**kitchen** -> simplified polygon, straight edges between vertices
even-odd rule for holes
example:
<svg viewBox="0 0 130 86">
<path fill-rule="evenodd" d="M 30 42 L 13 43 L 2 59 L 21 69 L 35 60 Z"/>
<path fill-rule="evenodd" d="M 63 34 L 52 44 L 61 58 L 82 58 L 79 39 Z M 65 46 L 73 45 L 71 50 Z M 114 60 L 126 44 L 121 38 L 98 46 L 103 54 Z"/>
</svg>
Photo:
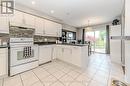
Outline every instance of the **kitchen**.
<svg viewBox="0 0 130 86">
<path fill-rule="evenodd" d="M 52 10 L 52 7 L 57 7 L 55 3 L 49 10 L 49 6 L 45 6 L 45 9 L 39 9 L 38 4 L 43 6 L 43 1 L 41 5 L 38 1 L 33 1 L 29 0 L 27 3 L 21 0 L 18 1 L 8 1 L 2 0 L 1 3 L 0 30 L 0 86 L 96 86 L 94 85 L 103 86 L 110 86 L 115 83 L 118 84 L 129 83 L 129 60 L 124 63 L 123 65 L 126 76 L 124 75 L 122 67 L 122 63 L 119 63 L 121 58 L 123 63 L 127 58 L 123 58 L 123 49 L 119 50 L 118 48 L 119 52 L 112 51 L 115 45 L 111 48 L 111 44 L 110 40 L 114 38 L 111 32 L 113 31 L 114 34 L 118 33 L 122 34 L 122 40 L 129 39 L 129 35 L 124 35 L 124 29 L 123 25 L 127 25 L 126 17 L 130 18 L 127 14 L 128 8 L 125 2 L 127 8 L 123 8 L 127 11 L 125 13 L 120 14 L 122 11 L 124 3 L 123 0 L 113 2 L 111 1 L 108 3 L 118 5 L 120 6 L 114 9 L 122 16 L 116 17 L 118 16 L 116 12 L 112 14 L 114 15 L 109 20 L 102 22 L 98 21 L 93 24 L 91 24 L 90 20 L 93 21 L 93 19 L 87 19 L 85 23 L 80 24 L 76 23 L 75 19 L 72 18 L 75 14 L 69 12 L 69 10 L 63 14 L 57 13 L 58 9 Z M 107 38 L 106 39 L 108 44 L 110 41 L 110 45 L 106 44 L 107 49 L 106 54 L 102 54 L 91 52 L 91 44 L 89 41 L 85 41 L 85 32 L 92 30 L 91 28 L 102 26 L 102 24 L 105 30 L 109 24 L 110 33 L 107 34 Z M 118 25 L 122 25 L 121 32 L 116 30 Z M 14 7 L 11 7 L 6 4 L 13 2 L 15 4 Z M 87 3 L 87 1 L 81 1 L 77 1 L 76 4 L 83 2 Z M 51 5 L 50 1 L 46 1 L 47 4 Z M 66 6 L 70 6 L 66 4 L 70 1 L 65 1 Z M 116 29 L 111 29 L 114 24 Z M 79 12 L 75 15 L 79 17 Z M 122 82 L 116 82 L 116 80 L 120 80 Z M 125 24 L 122 23 L 125 18 Z M 127 31 L 127 27 L 125 27 L 125 31 Z M 123 47 L 123 45 L 119 45 L 119 47 Z M 115 19 L 120 20 L 115 22 Z M 62 6 L 59 5 L 61 8 L 63 10 Z M 28 4 L 31 4 L 30 8 Z M 59 18 L 55 17 L 59 15 Z M 109 40 L 109 34 L 111 36 Z M 110 47 L 110 53 L 108 48 Z M 127 52 L 125 52 L 128 57 Z M 122 54 L 118 56 L 117 54 Z M 62 1 L 62 5 L 64 5 Z M 95 10 L 92 11 L 96 12 Z M 122 17 L 122 19 L 119 18 Z M 115 73 L 118 72 L 118 74 Z"/>
</svg>

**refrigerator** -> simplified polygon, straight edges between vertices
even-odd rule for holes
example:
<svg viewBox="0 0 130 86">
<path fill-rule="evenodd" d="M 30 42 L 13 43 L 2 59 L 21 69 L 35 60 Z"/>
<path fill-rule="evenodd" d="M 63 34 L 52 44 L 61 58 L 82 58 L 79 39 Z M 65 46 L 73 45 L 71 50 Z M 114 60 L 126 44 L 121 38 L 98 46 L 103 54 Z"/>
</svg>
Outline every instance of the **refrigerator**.
<svg viewBox="0 0 130 86">
<path fill-rule="evenodd" d="M 124 24 L 123 25 L 124 31 L 125 41 L 124 39 L 125 43 L 125 48 L 124 46 L 125 50 L 125 70 L 126 74 L 125 72 L 126 80 L 129 84 L 130 82 L 130 0 L 125 0 L 125 3 L 123 17 L 122 16 L 123 19 Z"/>
<path fill-rule="evenodd" d="M 122 40 L 123 36 L 122 32 L 123 34 L 122 30 L 121 25 L 113 25 L 115 26 L 110 26 L 110 57 L 112 62 L 119 64 L 123 66 L 124 64 L 123 56 L 124 58 L 123 54 L 124 56 L 123 51 L 123 38 Z"/>
</svg>

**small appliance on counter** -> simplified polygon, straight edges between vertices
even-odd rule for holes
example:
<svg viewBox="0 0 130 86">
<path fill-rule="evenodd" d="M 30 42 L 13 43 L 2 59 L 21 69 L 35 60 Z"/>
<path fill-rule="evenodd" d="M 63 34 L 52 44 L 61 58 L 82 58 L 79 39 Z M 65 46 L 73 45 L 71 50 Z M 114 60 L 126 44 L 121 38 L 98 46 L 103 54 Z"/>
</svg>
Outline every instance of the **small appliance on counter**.
<svg viewBox="0 0 130 86">
<path fill-rule="evenodd" d="M 33 44 L 33 40 L 34 32 L 35 30 L 33 28 L 29 28 L 19 27 L 12 26 L 12 28 L 11 26 L 9 30 L 10 32 L 10 44 L 9 42 L 10 47 L 9 52 L 10 50 L 10 60 L 9 64 L 10 62 L 9 69 L 9 75 L 12 76 L 25 71 L 29 70 L 38 66 L 38 47 Z"/>
</svg>

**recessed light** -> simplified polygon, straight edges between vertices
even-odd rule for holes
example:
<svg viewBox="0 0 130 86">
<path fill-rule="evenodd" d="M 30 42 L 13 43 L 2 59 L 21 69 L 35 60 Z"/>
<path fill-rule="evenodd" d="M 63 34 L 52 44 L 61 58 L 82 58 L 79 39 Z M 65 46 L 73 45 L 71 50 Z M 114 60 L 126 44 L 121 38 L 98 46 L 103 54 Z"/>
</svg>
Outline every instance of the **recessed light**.
<svg viewBox="0 0 130 86">
<path fill-rule="evenodd" d="M 36 2 L 34 1 L 30 2 L 34 5 Z"/>
<path fill-rule="evenodd" d="M 54 10 L 49 11 L 53 14 L 54 12 Z"/>
</svg>

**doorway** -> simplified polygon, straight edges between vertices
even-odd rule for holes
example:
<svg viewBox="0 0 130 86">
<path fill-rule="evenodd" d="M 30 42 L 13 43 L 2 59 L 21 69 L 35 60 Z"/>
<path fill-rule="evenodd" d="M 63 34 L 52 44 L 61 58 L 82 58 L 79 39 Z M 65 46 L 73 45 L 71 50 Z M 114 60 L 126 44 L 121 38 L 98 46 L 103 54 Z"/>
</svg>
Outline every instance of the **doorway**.
<svg viewBox="0 0 130 86">
<path fill-rule="evenodd" d="M 106 30 L 96 30 L 92 31 L 89 31 L 85 32 L 85 41 L 89 41 L 91 44 L 91 52 L 104 53 L 106 53 Z"/>
</svg>

